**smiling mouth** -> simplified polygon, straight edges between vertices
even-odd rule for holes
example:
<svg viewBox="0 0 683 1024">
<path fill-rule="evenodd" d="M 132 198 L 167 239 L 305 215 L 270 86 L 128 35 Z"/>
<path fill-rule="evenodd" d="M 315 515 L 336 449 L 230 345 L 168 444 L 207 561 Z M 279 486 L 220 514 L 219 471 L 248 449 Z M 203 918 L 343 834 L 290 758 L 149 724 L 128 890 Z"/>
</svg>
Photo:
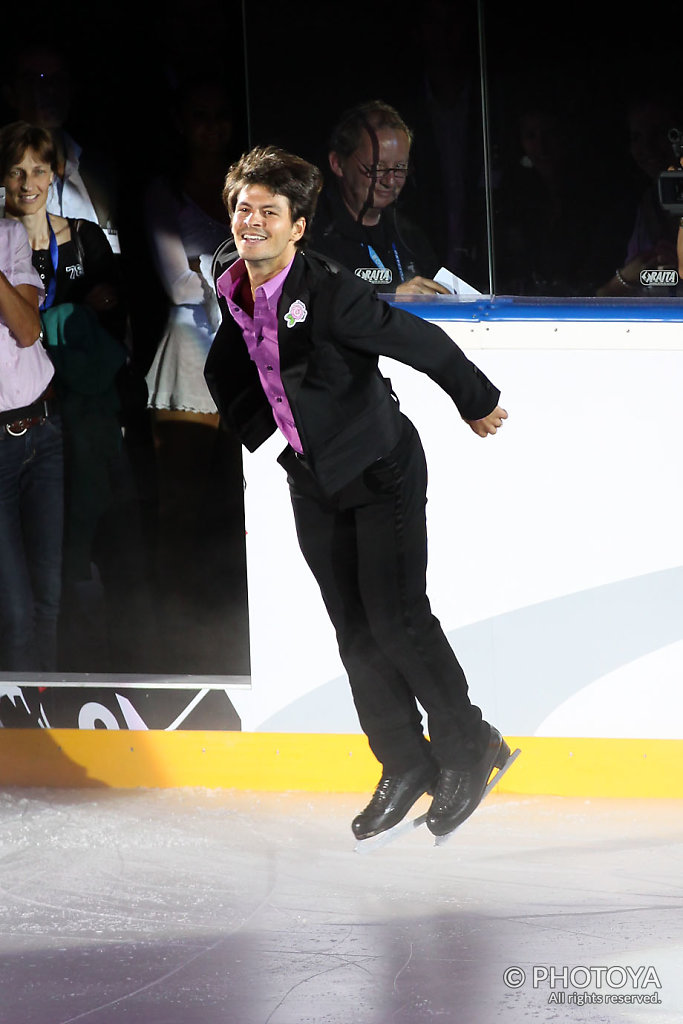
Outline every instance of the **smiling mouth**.
<svg viewBox="0 0 683 1024">
<path fill-rule="evenodd" d="M 252 242 L 257 242 L 266 240 L 267 236 L 263 235 L 244 234 L 241 236 L 243 241 Z"/>
</svg>

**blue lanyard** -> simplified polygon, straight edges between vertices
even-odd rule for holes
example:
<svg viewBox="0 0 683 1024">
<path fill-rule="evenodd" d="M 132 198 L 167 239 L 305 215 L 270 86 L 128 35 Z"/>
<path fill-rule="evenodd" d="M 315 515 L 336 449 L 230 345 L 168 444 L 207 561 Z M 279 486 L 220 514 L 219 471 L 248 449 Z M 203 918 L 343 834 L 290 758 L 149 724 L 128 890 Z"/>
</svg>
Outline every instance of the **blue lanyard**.
<svg viewBox="0 0 683 1024">
<path fill-rule="evenodd" d="M 366 243 L 369 255 L 375 266 L 381 269 L 387 269 L 381 260 L 376 251 L 369 243 Z M 399 256 L 395 243 L 392 243 L 392 249 L 396 263 L 401 282 L 405 280 L 401 262 Z"/>
<path fill-rule="evenodd" d="M 55 233 L 48 214 L 47 217 L 49 232 L 49 248 L 50 258 L 53 270 L 53 275 L 48 285 L 46 295 L 44 300 L 40 307 L 41 311 L 50 308 L 54 301 L 57 284 L 57 271 L 59 258 L 58 251 L 58 246 Z"/>
</svg>

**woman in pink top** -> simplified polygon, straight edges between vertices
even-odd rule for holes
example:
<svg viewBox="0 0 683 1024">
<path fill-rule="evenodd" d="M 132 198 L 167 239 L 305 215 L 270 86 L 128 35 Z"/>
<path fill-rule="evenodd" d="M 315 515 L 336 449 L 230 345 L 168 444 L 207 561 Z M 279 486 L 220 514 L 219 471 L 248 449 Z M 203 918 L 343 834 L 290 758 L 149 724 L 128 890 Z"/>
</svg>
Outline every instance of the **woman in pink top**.
<svg viewBox="0 0 683 1024">
<path fill-rule="evenodd" d="M 63 520 L 63 466 L 61 422 L 50 394 L 53 367 L 42 345 L 38 305 L 43 296 L 42 282 L 32 265 L 32 252 L 25 229 L 16 221 L 0 219 L 0 670 L 26 672 L 55 670 L 56 655 L 56 632 L 60 598 Z"/>
</svg>

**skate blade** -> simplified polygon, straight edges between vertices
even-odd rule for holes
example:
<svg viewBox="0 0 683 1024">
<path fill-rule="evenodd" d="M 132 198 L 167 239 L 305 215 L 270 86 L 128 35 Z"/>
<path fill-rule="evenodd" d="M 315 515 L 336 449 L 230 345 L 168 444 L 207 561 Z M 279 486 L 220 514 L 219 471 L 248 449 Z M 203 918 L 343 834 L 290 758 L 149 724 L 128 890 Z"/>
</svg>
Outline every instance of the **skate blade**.
<svg viewBox="0 0 683 1024">
<path fill-rule="evenodd" d="M 415 818 L 399 822 L 396 826 L 368 839 L 358 840 L 355 845 L 354 852 L 364 855 L 372 853 L 392 843 L 401 837 L 413 831 L 423 825 L 426 821 L 427 813 L 424 813 Z"/>
<path fill-rule="evenodd" d="M 521 749 L 517 748 L 511 754 L 502 768 L 499 768 L 493 776 L 489 779 L 482 796 L 479 806 L 483 801 L 491 790 L 495 787 L 502 777 L 521 753 Z M 459 825 L 451 831 L 442 836 L 435 836 L 434 846 L 444 846 L 461 826 Z"/>
</svg>

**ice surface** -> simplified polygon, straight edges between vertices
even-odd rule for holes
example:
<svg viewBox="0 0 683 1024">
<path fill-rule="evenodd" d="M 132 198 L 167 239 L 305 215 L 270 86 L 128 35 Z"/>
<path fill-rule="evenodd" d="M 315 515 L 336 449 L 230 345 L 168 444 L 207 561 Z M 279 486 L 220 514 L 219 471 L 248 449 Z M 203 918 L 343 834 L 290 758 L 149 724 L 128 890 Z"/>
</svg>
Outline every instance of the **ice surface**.
<svg viewBox="0 0 683 1024">
<path fill-rule="evenodd" d="M 543 1022 L 670 1024 L 682 1020 L 683 804 L 673 801 L 620 801 L 514 797 L 493 793 L 445 848 L 436 848 L 423 828 L 368 856 L 357 856 L 349 823 L 365 801 L 356 796 L 253 793 L 199 790 L 115 791 L 24 789 L 0 793 L 0 1021 L 5 1024 L 410 1024 L 425 1022 L 476 1024 Z M 549 1002 L 552 992 L 593 996 L 658 996 L 659 1004 Z M 655 968 L 646 987 L 620 982 L 627 969 Z M 517 989 L 505 985 L 507 968 L 523 969 L 527 980 Z M 552 967 L 555 985 L 540 976 Z M 593 972 L 588 986 L 579 967 Z"/>
</svg>

